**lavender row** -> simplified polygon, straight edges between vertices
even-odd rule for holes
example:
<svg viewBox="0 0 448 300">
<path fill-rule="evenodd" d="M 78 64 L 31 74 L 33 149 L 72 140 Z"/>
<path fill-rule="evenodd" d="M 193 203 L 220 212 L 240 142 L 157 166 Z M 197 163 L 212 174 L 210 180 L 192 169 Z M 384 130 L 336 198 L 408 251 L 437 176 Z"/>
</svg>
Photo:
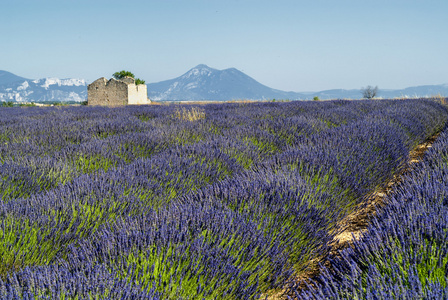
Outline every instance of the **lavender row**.
<svg viewBox="0 0 448 300">
<path fill-rule="evenodd" d="M 378 214 L 367 228 L 367 232 L 360 241 L 355 242 L 354 247 L 342 251 L 339 258 L 333 258 L 331 270 L 324 269 L 324 274 L 315 280 L 317 287 L 301 292 L 295 291 L 297 299 L 446 299 L 448 295 L 448 200 L 447 184 L 448 180 L 448 130 L 445 130 L 438 138 L 431 149 L 427 151 L 422 162 L 418 163 L 413 170 L 387 199 L 387 204 Z"/>
</svg>

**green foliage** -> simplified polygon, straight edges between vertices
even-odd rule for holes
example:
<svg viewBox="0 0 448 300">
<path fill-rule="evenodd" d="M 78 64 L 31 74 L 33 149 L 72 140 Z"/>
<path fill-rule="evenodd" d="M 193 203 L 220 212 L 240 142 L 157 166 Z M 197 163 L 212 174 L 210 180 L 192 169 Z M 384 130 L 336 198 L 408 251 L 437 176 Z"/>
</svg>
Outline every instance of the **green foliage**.
<svg viewBox="0 0 448 300">
<path fill-rule="evenodd" d="M 86 101 L 82 101 L 80 104 L 83 106 L 89 105 L 88 104 L 88 100 L 84 100 Z"/>
<path fill-rule="evenodd" d="M 275 99 L 275 98 L 270 101 L 272 102 L 289 102 L 292 100 L 286 99 Z"/>
<path fill-rule="evenodd" d="M 313 97 L 313 101 L 320 101 L 319 97 L 318 96 L 314 96 L 316 97 Z"/>
<path fill-rule="evenodd" d="M 51 104 L 54 106 L 67 106 L 68 104 L 69 103 L 61 102 L 55 102 Z"/>
<path fill-rule="evenodd" d="M 18 105 L 21 107 L 34 107 L 37 105 L 34 103 L 25 103 L 27 104 L 22 103 Z"/>
<path fill-rule="evenodd" d="M 135 76 L 132 72 L 123 70 L 122 71 L 116 72 L 112 75 L 116 80 L 122 79 L 126 77 L 130 77 L 135 79 L 135 83 L 136 85 L 145 84 L 145 80 L 143 80 L 139 78 L 135 78 Z"/>
<path fill-rule="evenodd" d="M 103 170 L 106 171 L 116 166 L 115 165 L 110 159 L 109 159 L 102 157 L 104 156 L 98 155 L 91 155 L 83 154 L 78 156 L 76 160 L 74 162 L 74 166 L 77 170 L 82 172 L 83 173 L 90 173 L 95 172 L 99 170 Z"/>
<path fill-rule="evenodd" d="M 137 78 L 136 80 L 135 78 L 135 83 L 136 85 L 145 84 L 145 80 L 143 80 L 139 78 Z"/>
<path fill-rule="evenodd" d="M 2 106 L 5 107 L 13 107 L 14 105 L 15 104 L 11 101 L 6 101 L 8 102 L 2 102 Z"/>
<path fill-rule="evenodd" d="M 47 264 L 57 253 L 60 246 L 56 238 L 50 239 L 52 228 L 38 228 L 27 220 L 22 220 L 9 217 L 3 219 L 0 228 L 0 277 L 5 278 L 7 273 L 18 270 L 26 266 Z"/>
<path fill-rule="evenodd" d="M 135 78 L 135 76 L 132 72 L 123 70 L 122 71 L 116 72 L 112 75 L 114 78 L 118 80 L 119 79 L 123 79 L 121 78 L 128 77 Z"/>
</svg>

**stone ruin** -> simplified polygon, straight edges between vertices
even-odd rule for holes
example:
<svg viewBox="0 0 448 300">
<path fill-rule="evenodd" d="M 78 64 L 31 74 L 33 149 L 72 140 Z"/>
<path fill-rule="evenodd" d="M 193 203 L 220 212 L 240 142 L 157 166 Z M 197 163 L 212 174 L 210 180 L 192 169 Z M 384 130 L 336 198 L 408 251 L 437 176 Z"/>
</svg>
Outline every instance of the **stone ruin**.
<svg viewBox="0 0 448 300">
<path fill-rule="evenodd" d="M 113 78 L 109 80 L 103 77 L 102 77 L 88 85 L 87 89 L 88 95 L 88 105 L 118 106 L 132 104 L 150 104 L 151 102 L 147 95 L 147 86 L 144 84 L 135 85 L 135 79 L 131 77 L 126 77 L 117 80 Z"/>
</svg>

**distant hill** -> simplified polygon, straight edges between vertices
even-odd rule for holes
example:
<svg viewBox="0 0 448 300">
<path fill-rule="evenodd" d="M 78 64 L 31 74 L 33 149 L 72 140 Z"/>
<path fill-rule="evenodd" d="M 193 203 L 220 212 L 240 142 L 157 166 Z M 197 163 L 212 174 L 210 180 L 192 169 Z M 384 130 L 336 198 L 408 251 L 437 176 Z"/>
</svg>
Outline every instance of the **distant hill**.
<svg viewBox="0 0 448 300">
<path fill-rule="evenodd" d="M 422 86 L 410 87 L 403 89 L 391 90 L 385 90 L 379 89 L 378 94 L 378 98 L 388 99 L 397 98 L 410 98 L 429 97 L 441 94 L 443 96 L 448 97 L 448 84 L 441 84 L 439 85 L 426 85 Z M 344 90 L 346 89 L 335 89 L 331 90 L 327 90 L 318 92 L 306 93 L 306 99 L 311 99 L 315 96 L 319 97 L 319 99 L 358 99 L 362 98 L 362 93 L 360 89 Z"/>
<path fill-rule="evenodd" d="M 411 87 L 399 90 L 380 90 L 380 94 L 383 98 L 387 98 L 402 97 L 402 96 L 414 98 L 417 97 L 427 97 L 441 94 L 440 95 L 448 97 L 448 84 L 441 84 L 439 85 L 426 85 Z"/>
</svg>

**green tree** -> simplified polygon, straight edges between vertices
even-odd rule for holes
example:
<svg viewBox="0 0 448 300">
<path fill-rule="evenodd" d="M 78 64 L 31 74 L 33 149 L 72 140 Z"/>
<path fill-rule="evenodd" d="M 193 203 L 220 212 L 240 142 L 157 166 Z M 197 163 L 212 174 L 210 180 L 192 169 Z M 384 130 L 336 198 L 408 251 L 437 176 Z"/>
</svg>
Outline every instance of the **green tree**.
<svg viewBox="0 0 448 300">
<path fill-rule="evenodd" d="M 137 85 L 141 84 L 145 84 L 145 80 L 142 80 L 138 78 L 136 79 L 135 80 L 135 84 Z"/>
<path fill-rule="evenodd" d="M 115 79 L 120 80 L 118 79 L 123 79 L 125 77 L 130 77 L 135 78 L 135 76 L 132 72 L 123 70 L 122 71 L 116 72 L 112 75 Z"/>
<path fill-rule="evenodd" d="M 122 71 L 116 72 L 112 75 L 114 78 L 118 80 L 123 78 L 126 77 L 130 77 L 135 79 L 135 84 L 137 85 L 141 84 L 145 84 L 145 81 L 141 79 L 137 78 L 135 78 L 135 76 L 132 72 L 123 70 Z"/>
<path fill-rule="evenodd" d="M 11 101 L 7 101 L 9 102 L 2 102 L 2 106 L 5 107 L 13 107 L 14 105 L 15 104 Z"/>
</svg>

